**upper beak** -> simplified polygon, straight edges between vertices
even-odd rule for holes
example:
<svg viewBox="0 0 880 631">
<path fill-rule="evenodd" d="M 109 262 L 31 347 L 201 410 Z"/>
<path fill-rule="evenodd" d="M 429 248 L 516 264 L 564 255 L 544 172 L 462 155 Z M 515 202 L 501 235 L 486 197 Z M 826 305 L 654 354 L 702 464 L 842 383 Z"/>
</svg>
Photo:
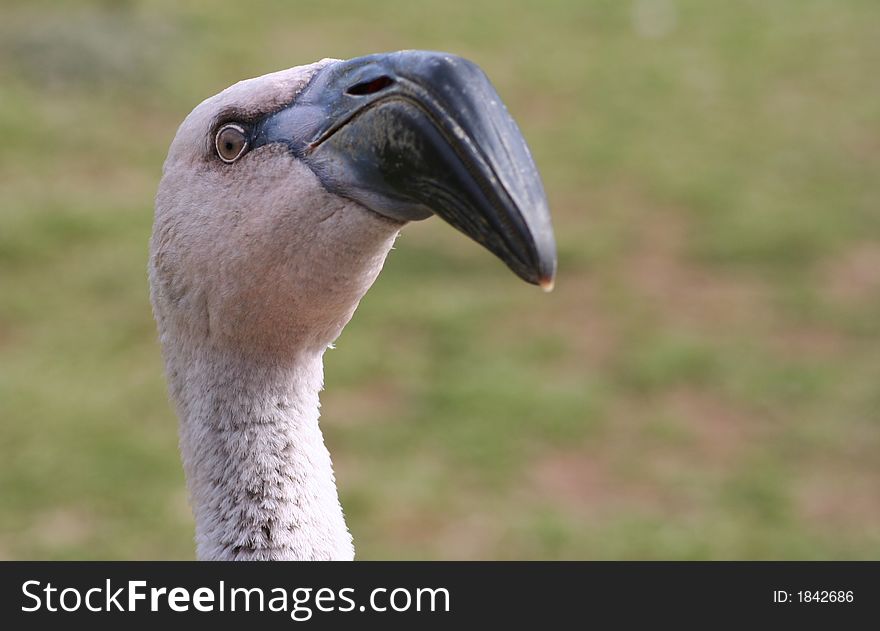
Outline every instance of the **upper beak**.
<svg viewBox="0 0 880 631">
<path fill-rule="evenodd" d="M 319 70 L 293 104 L 262 121 L 255 131 L 255 144 L 284 141 L 309 165 L 329 191 L 356 200 L 374 212 L 400 220 L 417 220 L 436 214 L 493 252 L 524 280 L 551 289 L 556 271 L 556 250 L 547 202 L 539 174 L 522 135 L 489 80 L 474 63 L 449 54 L 407 50 L 332 63 Z"/>
</svg>

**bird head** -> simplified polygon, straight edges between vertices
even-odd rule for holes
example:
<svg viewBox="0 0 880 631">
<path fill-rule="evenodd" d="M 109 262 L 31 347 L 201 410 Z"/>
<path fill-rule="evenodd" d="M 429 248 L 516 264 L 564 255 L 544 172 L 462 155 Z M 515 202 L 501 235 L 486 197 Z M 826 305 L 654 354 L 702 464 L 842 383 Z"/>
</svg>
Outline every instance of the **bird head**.
<svg viewBox="0 0 880 631">
<path fill-rule="evenodd" d="M 486 76 L 474 63 L 446 53 L 405 51 L 346 60 L 325 60 L 238 83 L 198 105 L 180 127 L 168 153 L 157 197 L 150 266 L 153 305 L 160 325 L 202 340 L 220 340 L 263 353 L 297 344 L 323 348 L 336 337 L 375 278 L 401 226 L 436 215 L 494 253 L 520 278 L 549 290 L 555 274 L 556 254 L 547 202 L 537 170 L 522 135 Z"/>
</svg>

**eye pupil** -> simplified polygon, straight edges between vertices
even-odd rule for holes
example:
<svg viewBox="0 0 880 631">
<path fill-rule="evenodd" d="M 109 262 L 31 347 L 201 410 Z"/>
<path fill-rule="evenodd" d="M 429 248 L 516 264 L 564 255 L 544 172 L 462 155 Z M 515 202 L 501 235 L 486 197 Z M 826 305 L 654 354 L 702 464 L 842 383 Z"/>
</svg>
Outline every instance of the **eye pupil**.
<svg viewBox="0 0 880 631">
<path fill-rule="evenodd" d="M 215 139 L 215 148 L 218 155 L 222 161 L 229 163 L 234 162 L 244 154 L 247 148 L 248 142 L 248 138 L 243 128 L 239 125 L 230 123 L 222 127 L 217 133 Z"/>
</svg>

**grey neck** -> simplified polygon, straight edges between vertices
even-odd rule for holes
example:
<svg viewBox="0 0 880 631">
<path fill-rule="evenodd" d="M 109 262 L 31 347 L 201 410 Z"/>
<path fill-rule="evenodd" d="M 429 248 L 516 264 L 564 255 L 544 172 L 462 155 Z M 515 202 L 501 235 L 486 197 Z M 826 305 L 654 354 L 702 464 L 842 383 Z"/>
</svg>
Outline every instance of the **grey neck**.
<svg viewBox="0 0 880 631">
<path fill-rule="evenodd" d="M 169 364 L 169 382 L 180 411 L 180 446 L 196 523 L 197 556 L 205 560 L 352 560 L 354 552 L 338 498 L 330 457 L 318 424 L 320 391 L 323 381 L 322 352 L 307 352 L 282 365 L 234 355 L 228 356 L 214 348 Z"/>
</svg>

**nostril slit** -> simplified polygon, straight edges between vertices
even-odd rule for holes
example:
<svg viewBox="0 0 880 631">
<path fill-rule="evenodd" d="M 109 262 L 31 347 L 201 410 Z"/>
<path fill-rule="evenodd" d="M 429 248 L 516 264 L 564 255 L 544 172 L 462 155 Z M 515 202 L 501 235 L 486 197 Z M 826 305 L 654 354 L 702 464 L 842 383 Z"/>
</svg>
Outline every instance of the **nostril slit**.
<svg viewBox="0 0 880 631">
<path fill-rule="evenodd" d="M 350 95 L 367 95 L 376 93 L 393 84 L 394 80 L 390 77 L 384 75 L 377 78 L 357 84 L 349 88 L 346 92 Z"/>
</svg>

